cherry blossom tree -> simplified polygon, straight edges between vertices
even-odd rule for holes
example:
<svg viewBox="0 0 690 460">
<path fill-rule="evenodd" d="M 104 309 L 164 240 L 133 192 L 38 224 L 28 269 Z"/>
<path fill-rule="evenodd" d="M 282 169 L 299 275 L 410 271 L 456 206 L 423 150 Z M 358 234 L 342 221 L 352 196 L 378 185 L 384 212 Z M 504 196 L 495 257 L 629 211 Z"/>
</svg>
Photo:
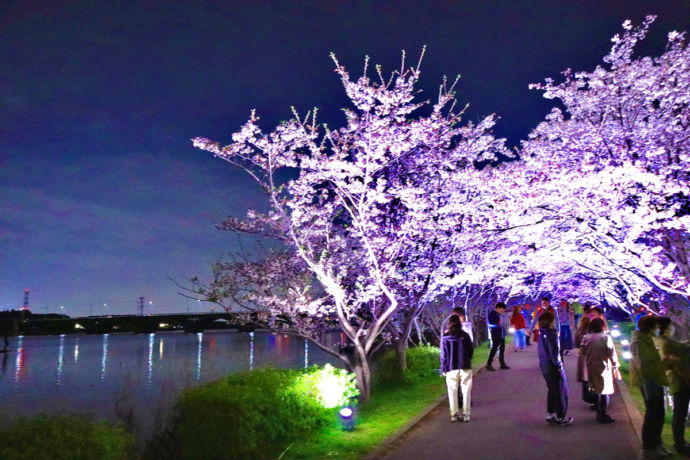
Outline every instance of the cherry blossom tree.
<svg viewBox="0 0 690 460">
<path fill-rule="evenodd" d="M 354 107 L 344 110 L 347 124 L 336 130 L 316 123 L 316 110 L 301 118 L 293 108 L 294 118 L 268 133 L 261 132 L 255 113 L 225 148 L 207 138 L 194 138 L 194 145 L 217 156 L 250 175 L 266 195 L 270 210 L 264 214 L 250 209 L 244 218 L 229 218 L 222 224 L 226 230 L 275 238 L 283 243 L 286 252 L 262 263 L 218 267 L 214 293 L 230 298 L 234 295 L 260 305 L 273 318 L 283 318 L 308 339 L 319 343 L 319 332 L 330 322 L 343 332 L 354 349 L 352 355 L 338 355 L 357 376 L 360 392 L 367 399 L 371 383 L 370 358 L 394 320 L 404 318 L 400 339 L 405 342 L 412 322 L 424 303 L 432 299 L 440 278 L 447 276 L 448 260 L 486 221 L 476 216 L 478 207 L 471 203 L 470 184 L 481 180 L 475 162 L 495 161 L 507 152 L 502 141 L 490 134 L 495 118 L 489 117 L 476 124 L 461 124 L 460 113 L 455 110 L 454 85 L 442 84 L 429 115 L 420 115 L 418 110 L 429 103 L 414 101 L 421 66 L 405 68 L 404 54 L 402 67 L 386 80 L 378 66 L 373 80 L 367 76 L 368 58 L 363 76 L 352 82 L 347 71 L 333 55 L 334 66 Z M 254 287 L 249 293 L 222 291 L 225 275 L 234 273 L 226 282 L 237 282 L 237 273 L 248 276 L 243 282 Z M 299 277 L 285 279 L 287 270 Z M 274 281 L 286 287 L 273 288 Z M 290 174 L 295 178 L 280 180 Z"/>
<path fill-rule="evenodd" d="M 637 57 L 633 55 L 636 44 L 645 37 L 654 17 L 649 15 L 641 26 L 635 28 L 628 20 L 623 24 L 624 34 L 614 36 L 612 50 L 604 58 L 605 64 L 589 72 L 563 71 L 565 80 L 559 83 L 551 79 L 531 87 L 544 91 L 544 97 L 557 100 L 561 106 L 554 108 L 523 144 L 521 154 L 525 167 L 515 179 L 530 219 L 549 223 L 551 235 L 571 256 L 575 264 L 628 287 L 633 298 L 638 301 L 650 290 L 659 290 L 668 294 L 690 295 L 690 267 L 688 258 L 690 246 L 690 187 L 690 50 L 687 46 L 684 33 L 670 32 L 665 52 L 659 57 Z"/>
</svg>

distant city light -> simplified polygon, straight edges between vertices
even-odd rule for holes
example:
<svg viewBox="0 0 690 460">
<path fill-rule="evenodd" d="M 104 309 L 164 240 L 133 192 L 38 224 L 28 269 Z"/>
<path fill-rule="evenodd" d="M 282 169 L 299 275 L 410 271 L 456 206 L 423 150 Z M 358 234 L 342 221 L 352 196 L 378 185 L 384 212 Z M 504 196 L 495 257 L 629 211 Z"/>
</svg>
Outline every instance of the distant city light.
<svg viewBox="0 0 690 460">
<path fill-rule="evenodd" d="M 76 330 L 77 329 L 84 329 L 84 326 L 80 325 L 82 324 L 77 323 L 76 322 L 74 326 Z"/>
</svg>

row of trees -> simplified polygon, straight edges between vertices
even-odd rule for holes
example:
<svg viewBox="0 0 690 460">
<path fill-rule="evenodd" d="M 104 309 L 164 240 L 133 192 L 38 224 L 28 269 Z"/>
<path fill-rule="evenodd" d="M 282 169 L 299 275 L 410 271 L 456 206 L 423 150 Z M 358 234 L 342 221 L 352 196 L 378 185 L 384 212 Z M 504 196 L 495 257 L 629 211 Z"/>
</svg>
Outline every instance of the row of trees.
<svg viewBox="0 0 690 460">
<path fill-rule="evenodd" d="M 672 295 L 687 302 L 690 292 L 689 240 L 690 53 L 682 33 L 670 32 L 666 51 L 659 58 L 633 57 L 634 46 L 646 35 L 652 16 L 637 28 L 626 21 L 603 65 L 590 72 L 564 72 L 564 81 L 532 85 L 559 103 L 514 154 L 492 132 L 496 117 L 489 116 L 477 123 L 465 122 L 456 106 L 455 83 L 442 82 L 435 102 L 416 100 L 421 62 L 407 68 L 404 53 L 401 68 L 386 79 L 378 65 L 370 78 L 366 59 L 363 76 L 353 81 L 345 68 L 331 56 L 353 107 L 344 110 L 346 123 L 337 130 L 317 123 L 316 110 L 301 118 L 293 108 L 294 118 L 265 134 L 254 113 L 227 146 L 199 137 L 193 143 L 246 172 L 266 195 L 268 212 L 249 210 L 244 218 L 230 217 L 220 225 L 222 229 L 269 239 L 262 253 L 236 254 L 214 266 L 214 280 L 196 291 L 204 299 L 253 311 L 269 328 L 281 324 L 344 361 L 356 373 L 361 394 L 366 399 L 371 389 L 371 358 L 384 343 L 395 343 L 404 368 L 405 347 L 412 332 L 421 337 L 426 326 L 439 324 L 439 304 L 447 308 L 444 298 L 470 306 L 515 296 L 535 297 L 544 291 L 583 296 L 601 292 L 622 308 Z M 332 327 L 343 331 L 353 349 L 348 354 L 327 346 L 323 336 Z"/>
</svg>

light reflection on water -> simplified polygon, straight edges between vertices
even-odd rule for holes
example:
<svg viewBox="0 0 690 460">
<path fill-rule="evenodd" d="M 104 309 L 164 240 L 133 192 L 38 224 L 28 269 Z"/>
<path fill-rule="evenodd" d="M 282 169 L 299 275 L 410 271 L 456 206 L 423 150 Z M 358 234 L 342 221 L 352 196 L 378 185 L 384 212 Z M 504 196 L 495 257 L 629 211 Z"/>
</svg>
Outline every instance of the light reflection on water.
<svg viewBox="0 0 690 460">
<path fill-rule="evenodd" d="M 153 349 L 155 338 L 155 333 L 150 333 L 148 336 L 149 340 L 148 341 L 148 349 L 147 372 L 147 384 L 151 384 L 152 380 L 153 368 Z"/>
<path fill-rule="evenodd" d="M 102 344 L 101 367 L 101 381 L 104 381 L 106 376 L 107 357 L 108 351 L 108 342 L 109 334 L 102 334 Z"/>
<path fill-rule="evenodd" d="M 61 334 L 59 339 L 58 360 L 56 375 L 56 386 L 60 386 L 62 382 L 62 376 L 64 360 L 64 346 L 65 334 Z"/>
<path fill-rule="evenodd" d="M 17 346 L 15 366 L 15 375 L 14 379 L 15 383 L 15 389 L 21 385 L 21 378 L 23 375 L 24 357 L 23 340 L 23 336 L 19 336 L 17 342 Z"/>
<path fill-rule="evenodd" d="M 197 381 L 201 380 L 202 355 L 202 351 L 203 347 L 202 348 L 203 338 L 203 333 L 197 333 L 198 343 L 197 348 L 197 352 L 196 375 L 196 379 Z"/>
<path fill-rule="evenodd" d="M 123 334 L 48 336 L 31 336 L 11 338 L 11 351 L 3 357 L 15 366 L 4 366 L 0 372 L 0 401 L 3 417 L 0 421 L 0 426 L 5 426 L 18 416 L 29 416 L 44 412 L 51 413 L 70 412 L 91 414 L 98 418 L 116 419 L 129 411 L 133 414 L 139 432 L 146 436 L 157 430 L 183 388 L 219 379 L 229 374 L 264 367 L 268 365 L 284 368 L 299 368 L 314 364 L 336 363 L 332 357 L 300 338 L 262 332 L 244 333 L 233 331 L 208 331 L 197 334 L 185 334 L 178 332 L 147 334 Z M 333 339 L 334 346 L 339 338 L 336 334 Z"/>
</svg>

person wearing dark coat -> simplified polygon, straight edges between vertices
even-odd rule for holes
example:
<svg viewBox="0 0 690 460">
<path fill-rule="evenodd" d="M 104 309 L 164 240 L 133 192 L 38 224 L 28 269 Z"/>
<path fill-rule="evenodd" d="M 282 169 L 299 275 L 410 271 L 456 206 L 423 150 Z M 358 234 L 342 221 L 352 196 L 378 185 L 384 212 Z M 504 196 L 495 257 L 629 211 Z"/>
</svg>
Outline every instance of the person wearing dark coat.
<svg viewBox="0 0 690 460">
<path fill-rule="evenodd" d="M 653 340 L 659 329 L 657 318 L 652 316 L 643 316 L 638 323 L 639 331 L 633 331 L 630 349 L 632 356 L 630 368 L 630 377 L 631 385 L 635 385 L 640 388 L 644 401 L 645 411 L 642 429 L 643 453 L 646 458 L 659 458 L 673 455 L 663 444 L 661 436 L 665 419 L 664 391 L 663 387 L 668 385 L 666 374 L 666 365 L 662 362 Z"/>
<path fill-rule="evenodd" d="M 547 384 L 547 422 L 553 424 L 564 426 L 571 424 L 573 419 L 567 416 L 568 402 L 568 386 L 559 347 L 559 338 L 556 329 L 556 318 L 553 312 L 547 311 L 539 316 L 539 332 L 538 349 L 540 369 Z"/>
<path fill-rule="evenodd" d="M 590 390 L 588 382 L 587 369 L 585 356 L 582 347 L 582 341 L 585 335 L 589 333 L 589 329 L 591 322 L 589 316 L 585 314 L 580 318 L 575 336 L 575 346 L 578 350 L 578 355 L 576 377 L 577 381 L 581 382 L 582 390 L 582 400 L 592 406 L 589 407 L 593 410 L 597 410 L 597 396 Z"/>
<path fill-rule="evenodd" d="M 491 347 L 486 366 L 487 371 L 493 371 L 495 370 L 492 365 L 493 359 L 498 351 L 500 366 L 501 369 L 511 369 L 505 362 L 505 329 L 503 325 L 502 316 L 506 309 L 506 304 L 502 302 L 496 303 L 496 307 L 488 313 L 487 323 L 489 330 L 489 335 Z"/>
<path fill-rule="evenodd" d="M 669 392 L 673 399 L 672 429 L 675 448 L 679 454 L 690 456 L 690 446 L 685 440 L 685 430 L 690 400 L 690 344 L 672 339 L 675 328 L 670 318 L 665 316 L 658 318 L 660 334 L 652 339 L 659 352 L 662 362 L 667 365 L 666 374 Z"/>
<path fill-rule="evenodd" d="M 451 418 L 451 422 L 460 421 L 460 408 L 458 402 L 458 386 L 462 389 L 463 402 L 462 406 L 463 414 L 462 421 L 470 422 L 471 398 L 471 392 L 473 376 L 472 367 L 472 359 L 474 348 L 471 338 L 462 328 L 461 322 L 458 316 L 452 315 L 448 321 L 448 328 L 442 337 L 440 350 L 441 374 L 446 378 Z"/>
</svg>

